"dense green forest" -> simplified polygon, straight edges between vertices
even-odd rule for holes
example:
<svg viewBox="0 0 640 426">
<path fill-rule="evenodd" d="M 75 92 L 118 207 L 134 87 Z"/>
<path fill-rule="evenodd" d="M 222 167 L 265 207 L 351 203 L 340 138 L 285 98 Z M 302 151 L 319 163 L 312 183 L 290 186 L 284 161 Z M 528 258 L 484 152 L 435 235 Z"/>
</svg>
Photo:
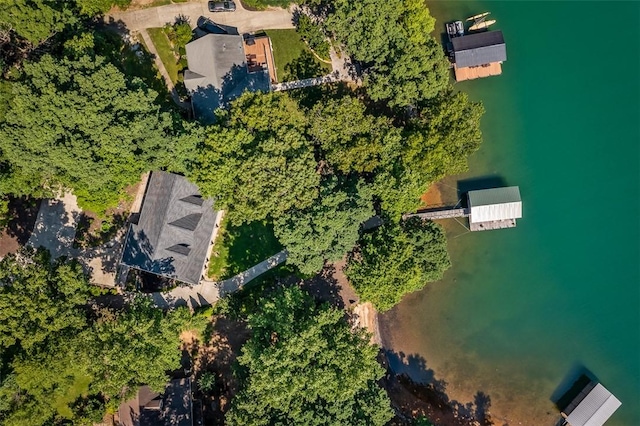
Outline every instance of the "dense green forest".
<svg viewBox="0 0 640 426">
<path fill-rule="evenodd" d="M 2 424 L 17 425 L 63 424 L 70 421 L 76 424 L 89 424 L 100 421 L 106 409 L 115 410 L 123 398 L 131 397 L 142 383 L 161 392 L 168 379 L 167 372 L 180 368 L 179 333 L 184 330 L 203 328 L 204 322 L 202 318 L 192 316 L 188 309 L 182 308 L 165 314 L 144 297 L 137 298 L 123 312 L 103 308 L 87 313 L 92 288 L 78 263 L 61 261 L 51 262 L 47 252 L 24 251 L 0 260 L 0 378 L 0 417 Z"/>
<path fill-rule="evenodd" d="M 314 276 L 328 263 L 347 259 L 345 272 L 360 298 L 385 311 L 400 301 L 404 295 L 440 278 L 450 265 L 444 232 L 436 223 L 402 219 L 402 214 L 415 211 L 426 188 L 443 177 L 466 170 L 468 156 L 480 147 L 482 106 L 450 86 L 446 59 L 438 42 L 429 35 L 435 24 L 422 0 L 305 0 L 312 16 L 298 20 L 300 36 L 319 53 L 335 44 L 362 68 L 362 85 L 334 84 L 288 92 L 246 93 L 218 114 L 217 124 L 205 125 L 186 117 L 171 101 L 148 56 L 135 54 L 116 32 L 97 24 L 100 15 L 114 5 L 127 6 L 128 0 L 3 0 L 0 17 L 0 227 L 7 223 L 7 201 L 16 197 L 47 198 L 63 188 L 74 192 L 81 207 L 103 217 L 125 197 L 125 188 L 137 182 L 144 171 L 161 169 L 185 175 L 222 208 L 235 228 L 258 221 L 267 223 L 288 254 L 288 262 L 302 277 Z M 144 383 L 161 391 L 171 372 L 180 367 L 180 331 L 204 329 L 207 318 L 184 309 L 162 312 L 141 296 L 120 311 L 101 308 L 93 302 L 96 291 L 74 259 L 52 262 L 47 253 L 24 250 L 0 261 L 0 422 L 8 425 L 87 424 L 98 420 Z M 377 384 L 384 372 L 376 360 L 377 350 L 360 330 L 353 333 L 340 310 L 318 303 L 297 287 L 262 292 L 262 286 L 253 296 L 263 298 L 241 317 L 252 332 L 236 365 L 240 387 L 228 414 L 228 424 L 384 424 L 393 416 L 386 393 Z M 364 230 L 361 224 L 376 214 L 385 223 L 377 229 Z M 254 1 L 254 6 L 283 5 L 287 2 Z"/>
</svg>

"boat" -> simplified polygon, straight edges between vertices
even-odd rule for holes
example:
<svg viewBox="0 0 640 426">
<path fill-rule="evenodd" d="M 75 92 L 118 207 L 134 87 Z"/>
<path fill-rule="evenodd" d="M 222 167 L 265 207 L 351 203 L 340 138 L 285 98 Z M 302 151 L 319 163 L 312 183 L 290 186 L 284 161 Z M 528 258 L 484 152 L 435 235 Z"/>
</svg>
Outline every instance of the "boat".
<svg viewBox="0 0 640 426">
<path fill-rule="evenodd" d="M 466 19 L 466 21 L 474 21 L 485 17 L 489 15 L 491 13 L 489 12 L 485 12 L 480 14 L 472 16 Z"/>
<path fill-rule="evenodd" d="M 456 21 L 448 23 L 445 24 L 447 32 L 449 39 L 456 37 L 459 37 L 464 35 L 464 25 L 462 21 Z"/>
<path fill-rule="evenodd" d="M 473 31 L 477 30 L 486 29 L 490 26 L 494 24 L 497 20 L 491 20 L 487 21 L 484 21 L 478 22 L 473 25 L 469 27 L 469 31 Z"/>
</svg>

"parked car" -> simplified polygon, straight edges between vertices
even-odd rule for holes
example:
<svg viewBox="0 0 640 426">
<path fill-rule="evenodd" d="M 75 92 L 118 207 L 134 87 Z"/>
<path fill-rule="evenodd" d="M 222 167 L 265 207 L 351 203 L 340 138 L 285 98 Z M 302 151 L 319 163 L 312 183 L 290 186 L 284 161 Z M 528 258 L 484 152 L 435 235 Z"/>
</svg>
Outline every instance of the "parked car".
<svg viewBox="0 0 640 426">
<path fill-rule="evenodd" d="M 236 5 L 234 1 L 227 1 L 221 2 L 209 1 L 208 4 L 208 10 L 211 12 L 232 12 L 236 10 Z"/>
</svg>

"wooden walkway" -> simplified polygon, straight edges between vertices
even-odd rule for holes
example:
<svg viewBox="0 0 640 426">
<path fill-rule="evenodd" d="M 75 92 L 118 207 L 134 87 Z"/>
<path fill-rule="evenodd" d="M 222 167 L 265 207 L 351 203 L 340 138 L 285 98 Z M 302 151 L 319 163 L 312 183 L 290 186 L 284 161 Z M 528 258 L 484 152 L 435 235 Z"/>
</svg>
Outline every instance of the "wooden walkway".
<svg viewBox="0 0 640 426">
<path fill-rule="evenodd" d="M 422 219 L 434 220 L 441 219 L 446 219 L 464 217 L 468 217 L 470 213 L 469 209 L 461 208 L 443 207 L 443 208 L 412 214 L 407 214 L 403 215 L 403 219 L 407 219 L 411 217 L 418 217 Z"/>
</svg>

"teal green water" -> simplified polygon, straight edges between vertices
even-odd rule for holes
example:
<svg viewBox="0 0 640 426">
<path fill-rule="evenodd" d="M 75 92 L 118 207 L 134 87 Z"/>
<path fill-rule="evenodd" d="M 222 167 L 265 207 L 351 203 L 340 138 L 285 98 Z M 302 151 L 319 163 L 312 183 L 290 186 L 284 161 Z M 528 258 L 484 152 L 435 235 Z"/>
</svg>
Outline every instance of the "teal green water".
<svg viewBox="0 0 640 426">
<path fill-rule="evenodd" d="M 457 88 L 484 102 L 487 111 L 483 121 L 484 145 L 471 160 L 471 173 L 444 181 L 445 198 L 452 199 L 457 179 L 498 174 L 510 185 L 520 185 L 525 215 L 516 229 L 468 234 L 455 222 L 447 223 L 453 266 L 442 281 L 421 292 L 408 296 L 397 308 L 380 318 L 387 345 L 395 350 L 421 357 L 437 379 L 445 381 L 448 396 L 462 403 L 471 403 L 476 392 L 483 391 L 491 398 L 491 411 L 502 423 L 533 425 L 552 424 L 558 417 L 550 399 L 557 386 L 580 365 L 587 368 L 624 403 L 607 425 L 640 426 L 640 148 L 640 3 L 634 2 L 442 2 L 428 3 L 442 27 L 443 22 L 490 10 L 506 38 L 508 57 L 501 76 L 456 84 Z M 408 368 L 420 377 L 420 366 Z"/>
</svg>

